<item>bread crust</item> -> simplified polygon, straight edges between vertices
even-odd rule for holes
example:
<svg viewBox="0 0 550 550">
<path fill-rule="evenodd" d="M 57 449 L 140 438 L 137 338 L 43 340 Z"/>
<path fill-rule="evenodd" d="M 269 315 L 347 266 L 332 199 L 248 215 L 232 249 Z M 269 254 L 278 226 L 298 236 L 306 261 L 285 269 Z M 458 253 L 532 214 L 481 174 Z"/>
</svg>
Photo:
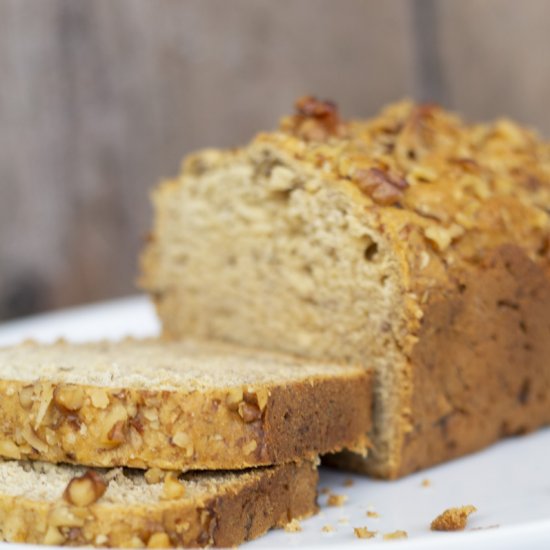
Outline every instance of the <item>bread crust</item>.
<svg viewBox="0 0 550 550">
<path fill-rule="evenodd" d="M 360 369 L 343 368 L 341 376 L 317 376 L 301 380 L 283 380 L 278 384 L 252 384 L 224 389 L 186 390 L 164 390 L 129 388 L 113 388 L 62 383 L 44 377 L 34 383 L 0 379 L 0 456 L 15 459 L 30 459 L 105 467 L 122 466 L 178 470 L 235 469 L 314 458 L 320 453 L 349 448 L 365 453 L 368 443 L 367 434 L 371 420 L 372 375 Z"/>
<path fill-rule="evenodd" d="M 207 546 L 230 547 L 258 537 L 273 527 L 283 526 L 293 519 L 305 518 L 317 512 L 316 489 L 318 474 L 313 463 L 305 461 L 249 471 L 237 474 L 248 479 L 233 486 L 229 481 L 205 497 L 178 499 L 147 504 L 126 505 L 98 502 L 86 507 L 71 506 L 62 500 L 31 500 L 22 496 L 9 496 L 0 492 L 0 534 L 2 541 L 79 546 L 86 545 L 109 547 L 186 547 Z"/>
</svg>

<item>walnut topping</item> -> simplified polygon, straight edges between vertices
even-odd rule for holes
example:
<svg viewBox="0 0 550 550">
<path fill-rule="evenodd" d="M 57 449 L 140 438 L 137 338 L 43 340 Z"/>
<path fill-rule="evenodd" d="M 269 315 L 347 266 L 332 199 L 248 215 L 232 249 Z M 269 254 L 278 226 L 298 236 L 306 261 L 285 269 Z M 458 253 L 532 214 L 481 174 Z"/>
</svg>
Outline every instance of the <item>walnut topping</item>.
<svg viewBox="0 0 550 550">
<path fill-rule="evenodd" d="M 45 417 L 48 410 L 53 397 L 54 390 L 53 385 L 49 383 L 44 383 L 41 388 L 39 402 L 39 406 L 36 415 L 34 427 L 38 429 Z"/>
<path fill-rule="evenodd" d="M 450 508 L 446 510 L 434 519 L 431 523 L 430 530 L 443 531 L 450 531 L 463 530 L 466 526 L 469 515 L 478 510 L 472 505 L 468 505 L 456 508 Z"/>
<path fill-rule="evenodd" d="M 116 447 L 127 441 L 127 426 L 128 414 L 123 405 L 118 404 L 108 411 L 105 421 L 106 430 L 104 434 L 102 443 L 107 447 Z"/>
<path fill-rule="evenodd" d="M 48 524 L 57 527 L 80 527 L 84 525 L 84 519 L 80 517 L 71 511 L 68 507 L 64 506 L 57 506 L 52 509 L 48 516 Z"/>
<path fill-rule="evenodd" d="M 169 538 L 167 534 L 163 532 L 156 532 L 151 535 L 147 544 L 147 548 L 167 548 L 172 546 Z"/>
<path fill-rule="evenodd" d="M 336 506 L 340 507 L 342 506 L 347 502 L 348 498 L 346 495 L 339 495 L 332 493 L 334 494 L 329 494 L 327 501 L 327 505 L 330 506 Z"/>
<path fill-rule="evenodd" d="M 177 475 L 173 472 L 169 472 L 166 476 L 164 481 L 163 490 L 163 494 L 162 498 L 165 500 L 172 500 L 180 498 L 185 494 L 185 486 L 178 480 Z"/>
<path fill-rule="evenodd" d="M 92 404 L 95 408 L 104 409 L 108 406 L 110 402 L 109 397 L 106 391 L 102 389 L 98 388 L 88 389 L 87 392 L 90 396 Z"/>
<path fill-rule="evenodd" d="M 190 435 L 185 432 L 181 431 L 180 432 L 176 432 L 172 438 L 172 443 L 185 451 L 185 457 L 192 457 L 194 451 L 194 447 L 192 439 Z"/>
<path fill-rule="evenodd" d="M 25 425 L 21 431 L 21 435 L 24 441 L 37 451 L 41 453 L 47 453 L 48 449 L 48 445 L 41 439 L 38 436 L 31 426 Z"/>
<path fill-rule="evenodd" d="M 47 530 L 43 540 L 44 544 L 57 546 L 62 545 L 65 540 L 65 537 L 57 527 L 50 525 Z"/>
<path fill-rule="evenodd" d="M 257 442 L 254 440 L 252 440 L 243 447 L 243 453 L 246 455 L 250 454 L 256 450 L 257 448 Z"/>
<path fill-rule="evenodd" d="M 360 190 L 366 194 L 377 204 L 386 206 L 395 204 L 399 202 L 403 196 L 403 192 L 408 186 L 407 181 L 403 178 L 395 176 L 378 168 L 372 168 L 368 169 L 360 169 L 355 171 L 353 179 L 357 184 Z"/>
<path fill-rule="evenodd" d="M 245 402 L 244 401 L 239 404 L 238 409 L 238 413 L 245 423 L 249 423 L 254 422 L 261 419 L 261 412 L 259 408 L 256 404 Z"/>
<path fill-rule="evenodd" d="M 0 455 L 4 457 L 15 459 L 21 459 L 21 452 L 19 448 L 15 442 L 8 440 L 0 441 Z"/>
<path fill-rule="evenodd" d="M 108 432 L 107 437 L 108 441 L 114 446 L 118 446 L 125 442 L 126 438 L 125 432 L 126 424 L 123 420 L 115 422 L 115 423 Z"/>
<path fill-rule="evenodd" d="M 334 102 L 325 100 L 320 100 L 312 96 L 305 96 L 298 99 L 295 104 L 296 111 L 296 115 L 283 122 L 283 129 L 288 130 L 297 136 L 307 141 L 321 141 L 325 140 L 330 136 L 336 136 L 341 134 L 343 130 L 343 125 L 339 115 L 337 106 Z"/>
<path fill-rule="evenodd" d="M 81 507 L 89 506 L 101 498 L 107 489 L 107 484 L 101 476 L 94 471 L 90 470 L 81 476 L 73 478 L 69 483 L 64 491 L 63 498 L 69 503 L 76 506 Z"/>
<path fill-rule="evenodd" d="M 78 410 L 83 406 L 85 398 L 85 394 L 83 389 L 76 385 L 69 385 L 65 386 L 58 386 L 54 391 L 53 398 L 56 406 L 63 411 L 68 411 L 73 412 Z"/>
<path fill-rule="evenodd" d="M 237 411 L 240 403 L 243 399 L 243 390 L 240 388 L 231 388 L 228 393 L 226 399 L 227 407 L 233 411 Z"/>
<path fill-rule="evenodd" d="M 33 404 L 34 398 L 34 389 L 33 385 L 29 385 L 22 388 L 19 392 L 19 400 L 20 404 L 23 409 L 27 410 L 31 409 Z"/>
</svg>

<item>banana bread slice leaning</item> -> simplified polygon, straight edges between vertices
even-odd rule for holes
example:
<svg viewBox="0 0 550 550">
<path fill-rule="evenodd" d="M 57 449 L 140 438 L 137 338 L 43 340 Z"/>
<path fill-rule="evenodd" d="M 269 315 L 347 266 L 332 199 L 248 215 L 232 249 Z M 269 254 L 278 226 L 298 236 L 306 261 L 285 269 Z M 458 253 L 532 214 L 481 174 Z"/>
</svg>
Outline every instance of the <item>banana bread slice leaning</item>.
<svg viewBox="0 0 550 550">
<path fill-rule="evenodd" d="M 314 458 L 320 454 L 345 448 L 365 453 L 371 413 L 371 375 L 362 368 L 307 361 L 284 355 L 200 341 L 166 342 L 158 340 L 127 340 L 113 343 L 69 344 L 42 345 L 31 343 L 0 349 L 0 456 L 17 459 L 30 459 L 104 467 L 121 466 L 178 470 L 230 470 Z"/>
<path fill-rule="evenodd" d="M 179 178 L 163 183 L 153 194 L 155 217 L 152 234 L 142 260 L 142 286 L 152 294 L 167 337 L 192 335 L 299 354 L 306 357 L 351 361 L 375 369 L 373 447 L 367 459 L 346 455 L 340 462 L 352 468 L 391 478 L 482 448 L 504 436 L 531 430 L 550 422 L 550 146 L 532 132 L 504 119 L 488 125 L 469 125 L 440 107 L 403 102 L 389 107 L 373 120 L 341 121 L 335 105 L 309 97 L 298 101 L 296 115 L 283 119 L 279 131 L 260 134 L 247 147 L 225 151 L 207 150 L 187 158 Z"/>
<path fill-rule="evenodd" d="M 146 472 L 122 469 L 90 470 L 75 466 L 23 461 L 0 461 L 0 538 L 5 541 L 55 545 L 113 547 L 182 547 L 213 546 L 230 547 L 255 538 L 276 526 L 283 526 L 292 520 L 310 516 L 317 511 L 316 496 L 317 471 L 314 463 L 308 461 L 235 472 L 209 472 L 178 475 L 174 472 Z"/>
</svg>

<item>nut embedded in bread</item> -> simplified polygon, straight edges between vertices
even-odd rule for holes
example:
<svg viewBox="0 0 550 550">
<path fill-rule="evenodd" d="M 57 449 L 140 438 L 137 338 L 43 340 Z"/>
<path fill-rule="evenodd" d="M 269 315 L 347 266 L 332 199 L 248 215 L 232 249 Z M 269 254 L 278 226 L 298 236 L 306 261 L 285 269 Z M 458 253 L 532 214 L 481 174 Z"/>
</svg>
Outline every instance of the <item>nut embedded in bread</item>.
<svg viewBox="0 0 550 550">
<path fill-rule="evenodd" d="M 481 448 L 504 436 L 532 430 L 550 421 L 549 329 L 550 322 L 550 146 L 531 131 L 504 119 L 490 124 L 468 124 L 438 106 L 402 102 L 386 108 L 373 120 L 342 120 L 334 104 L 309 97 L 299 101 L 295 115 L 284 118 L 278 131 L 261 133 L 245 148 L 225 151 L 207 150 L 188 157 L 178 178 L 161 184 L 153 194 L 155 216 L 152 236 L 142 257 L 142 286 L 153 295 L 166 337 L 197 336 L 317 358 L 360 363 L 375 370 L 373 448 L 367 459 L 347 453 L 335 459 L 340 466 L 392 478 Z"/>
</svg>

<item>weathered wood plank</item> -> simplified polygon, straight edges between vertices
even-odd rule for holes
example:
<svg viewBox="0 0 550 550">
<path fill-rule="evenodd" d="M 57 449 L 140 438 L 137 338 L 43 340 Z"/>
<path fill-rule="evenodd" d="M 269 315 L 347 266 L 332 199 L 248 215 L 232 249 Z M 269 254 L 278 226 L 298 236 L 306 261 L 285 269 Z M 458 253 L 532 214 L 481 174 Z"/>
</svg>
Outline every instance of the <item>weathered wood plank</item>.
<svg viewBox="0 0 550 550">
<path fill-rule="evenodd" d="M 338 99 L 348 113 L 367 114 L 406 91 L 413 76 L 408 1 L 385 2 L 357 0 L 282 0 L 207 0 L 201 3 L 185 0 L 39 0 L 0 0 L 0 319 L 48 307 L 54 307 L 131 292 L 140 238 L 149 225 L 148 189 L 159 177 L 174 174 L 183 153 L 201 146 L 229 146 L 244 142 L 256 130 L 274 126 L 279 115 L 288 111 L 294 98 L 307 91 Z"/>
<path fill-rule="evenodd" d="M 550 110 L 547 105 L 550 94 L 550 45 L 548 31 L 550 19 L 550 2 L 543 0 L 531 0 L 524 2 L 513 0 L 461 0 L 460 2 L 444 1 L 434 3 L 437 10 L 439 45 L 444 64 L 444 77 L 448 86 L 451 105 L 472 119 L 490 119 L 504 114 L 537 128 L 546 135 L 550 136 Z"/>
</svg>

